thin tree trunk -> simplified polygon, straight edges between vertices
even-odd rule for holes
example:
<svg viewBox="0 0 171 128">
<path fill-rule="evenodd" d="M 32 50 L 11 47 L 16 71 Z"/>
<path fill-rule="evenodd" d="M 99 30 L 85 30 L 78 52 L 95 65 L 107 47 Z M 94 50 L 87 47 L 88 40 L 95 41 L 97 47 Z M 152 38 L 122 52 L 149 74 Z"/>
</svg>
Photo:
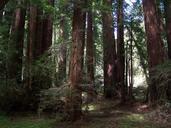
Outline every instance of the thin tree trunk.
<svg viewBox="0 0 171 128">
<path fill-rule="evenodd" d="M 132 17 L 131 19 L 131 27 L 130 40 L 130 50 L 131 48 L 130 55 L 130 80 L 129 93 L 129 99 L 132 100 L 133 100 L 133 38 L 132 25 Z"/>
<path fill-rule="evenodd" d="M 164 0 L 165 11 L 166 25 L 167 38 L 168 50 L 168 57 L 171 61 L 171 14 L 170 16 L 171 8 L 171 1 L 169 0 Z"/>
<path fill-rule="evenodd" d="M 4 9 L 0 10 L 0 24 L 2 22 L 3 16 L 3 10 Z"/>
<path fill-rule="evenodd" d="M 43 26 L 43 34 L 42 38 L 43 36 L 42 43 L 42 53 L 43 53 L 49 49 L 49 48 L 52 44 L 52 36 L 53 26 L 53 22 L 52 15 L 50 14 L 44 14 L 48 17 L 44 19 Z M 54 0 L 48 0 L 48 4 L 52 6 L 54 6 Z"/>
<path fill-rule="evenodd" d="M 128 49 L 128 41 L 126 45 L 125 58 L 125 84 L 127 88 L 127 92 L 128 91 L 129 83 L 128 84 L 129 80 L 128 81 L 129 74 L 129 70 L 128 72 L 129 66 L 129 62 Z"/>
<path fill-rule="evenodd" d="M 92 12 L 90 11 L 88 11 L 88 20 L 87 25 L 88 23 L 87 34 L 87 45 L 86 50 L 87 54 L 86 58 L 87 56 L 87 73 L 89 80 L 90 83 L 94 83 L 94 50 L 93 35 L 93 27 L 92 23 L 93 25 L 92 21 L 93 23 L 92 18 Z"/>
<path fill-rule="evenodd" d="M 87 14 L 84 10 L 83 19 L 83 30 L 82 31 L 83 35 L 82 42 L 83 42 L 82 49 L 82 69 L 85 69 L 83 68 L 84 66 L 84 52 L 86 39 L 86 24 Z"/>
<path fill-rule="evenodd" d="M 66 21 L 65 17 L 61 17 L 60 26 L 60 35 L 62 42 L 62 43 L 60 47 L 60 55 L 59 66 L 59 70 L 58 72 L 59 76 L 59 80 L 61 81 L 66 78 L 66 55 L 67 49 L 66 44 L 67 46 L 66 42 L 68 38 L 68 34 L 66 28 L 67 21 Z"/>
<path fill-rule="evenodd" d="M 43 14 L 43 10 L 37 7 L 37 13 L 36 11 L 37 15 L 35 18 L 37 19 L 35 19 L 36 21 L 35 20 L 36 24 L 35 28 L 36 26 L 36 31 L 34 31 L 36 36 L 34 41 L 33 48 L 34 49 L 33 52 L 33 56 L 34 60 L 36 60 L 43 54 L 42 49 L 43 45 L 42 47 L 43 43 L 42 44 L 43 40 L 43 27 L 44 29 L 43 22 L 43 17 L 42 19 Z"/>
</svg>

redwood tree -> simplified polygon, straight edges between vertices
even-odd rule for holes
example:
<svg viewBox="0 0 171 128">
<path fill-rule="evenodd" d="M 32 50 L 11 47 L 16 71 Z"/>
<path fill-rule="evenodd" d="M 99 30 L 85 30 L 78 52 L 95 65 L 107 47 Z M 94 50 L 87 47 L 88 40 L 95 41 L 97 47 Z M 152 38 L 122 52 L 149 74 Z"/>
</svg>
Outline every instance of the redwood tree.
<svg viewBox="0 0 171 128">
<path fill-rule="evenodd" d="M 87 74 L 90 82 L 93 83 L 94 81 L 94 50 L 93 35 L 93 29 L 92 12 L 90 9 L 88 12 L 87 22 L 88 26 L 87 31 L 87 44 L 86 49 L 87 55 L 86 53 L 87 61 Z"/>
<path fill-rule="evenodd" d="M 29 28 L 28 40 L 27 53 L 28 71 L 28 87 L 31 88 L 33 79 L 32 68 L 33 61 L 35 61 L 41 56 L 48 50 L 52 43 L 52 35 L 53 23 L 52 14 L 48 12 L 49 13 L 42 13 L 45 12 L 40 6 L 39 8 L 37 4 L 31 2 L 30 4 L 29 11 L 29 24 L 28 28 Z M 47 4 L 50 6 L 53 6 L 54 4 L 54 0 L 47 0 Z M 35 78 L 36 81 L 40 81 L 38 80 L 43 78 Z M 46 78 L 47 81 L 49 85 L 51 84 L 48 82 L 48 78 Z M 44 84 L 46 83 L 41 83 Z"/>
<path fill-rule="evenodd" d="M 59 55 L 60 53 L 59 66 L 59 70 L 58 72 L 59 76 L 59 80 L 62 81 L 65 77 L 66 79 L 66 61 L 67 61 L 66 59 L 67 55 L 66 57 L 67 52 L 67 48 L 66 44 L 67 46 L 66 42 L 68 38 L 68 32 L 66 28 L 67 26 L 66 27 L 67 23 L 66 18 L 63 16 L 61 16 L 60 25 L 60 38 L 62 42 L 62 44 L 60 46 L 60 51 Z"/>
<path fill-rule="evenodd" d="M 143 8 L 144 14 L 145 26 L 147 38 L 147 47 L 148 55 L 149 73 L 150 78 L 152 74 L 152 70 L 151 69 L 160 64 L 164 61 L 164 52 L 162 46 L 162 42 L 160 30 L 157 15 L 156 9 L 155 0 L 143 0 Z M 149 85 L 149 102 L 151 103 L 155 103 L 157 100 L 157 90 L 156 86 L 157 86 L 155 82 L 154 82 Z"/>
<path fill-rule="evenodd" d="M 126 86 L 124 81 L 125 81 L 124 73 L 125 69 L 125 60 L 124 53 L 125 55 L 124 46 L 124 31 L 123 14 L 123 8 L 124 0 L 118 0 L 117 7 L 117 84 L 118 88 L 121 88 L 121 97 L 123 102 L 124 102 L 127 94 Z"/>
<path fill-rule="evenodd" d="M 70 105 L 71 111 L 70 116 L 71 120 L 75 121 L 76 120 L 80 119 L 81 115 L 82 115 L 81 106 L 82 99 L 81 98 L 81 90 L 79 90 L 79 84 L 81 83 L 82 79 L 82 49 L 83 43 L 82 38 L 83 40 L 83 34 L 82 30 L 84 29 L 83 27 L 84 17 L 84 13 L 82 9 L 82 7 L 84 4 L 84 2 L 76 2 L 74 5 L 73 21 L 72 26 L 72 50 L 70 64 L 70 70 L 69 79 L 70 83 L 71 93 L 72 94 L 70 98 L 71 106 Z"/>
<path fill-rule="evenodd" d="M 114 34 L 113 23 L 112 6 L 112 0 L 103 0 L 103 4 L 109 9 L 103 10 L 102 16 L 103 24 L 103 47 L 104 57 L 103 55 L 104 63 L 104 94 L 106 98 L 112 98 L 114 96 L 115 80 L 116 76 L 115 67 L 116 69 L 115 61 L 116 57 L 115 46 Z"/>
<path fill-rule="evenodd" d="M 43 38 L 42 41 L 42 53 L 43 53 L 49 49 L 49 48 L 52 44 L 52 35 L 53 25 L 53 21 L 52 14 L 48 13 L 46 14 L 44 14 L 46 18 L 44 19 L 43 24 L 43 31 L 42 35 L 43 33 L 42 38 Z M 48 1 L 48 5 L 53 6 L 54 6 L 54 0 L 46 0 Z"/>
<path fill-rule="evenodd" d="M 37 28 L 36 30 L 37 20 L 37 12 L 38 10 L 36 6 L 31 4 L 29 8 L 29 24 L 28 28 L 29 26 L 28 30 L 29 29 L 27 49 L 27 55 L 28 71 L 28 77 L 27 81 L 28 79 L 27 84 L 29 85 L 27 85 L 30 89 L 32 85 L 32 72 L 31 67 L 34 55 L 34 52 L 33 52 L 36 39 L 36 32 Z"/>
<path fill-rule="evenodd" d="M 21 82 L 22 72 L 22 62 L 23 50 L 24 34 L 25 16 L 26 12 L 25 8 L 22 8 L 18 7 L 14 12 L 14 16 L 13 14 L 14 20 L 12 24 L 11 33 L 11 37 L 9 43 L 8 52 L 9 50 L 8 65 L 8 78 L 11 79 L 16 80 L 17 84 L 19 82 Z M 19 2 L 17 4 L 21 6 L 21 5 L 25 4 L 21 1 L 17 1 Z"/>
</svg>

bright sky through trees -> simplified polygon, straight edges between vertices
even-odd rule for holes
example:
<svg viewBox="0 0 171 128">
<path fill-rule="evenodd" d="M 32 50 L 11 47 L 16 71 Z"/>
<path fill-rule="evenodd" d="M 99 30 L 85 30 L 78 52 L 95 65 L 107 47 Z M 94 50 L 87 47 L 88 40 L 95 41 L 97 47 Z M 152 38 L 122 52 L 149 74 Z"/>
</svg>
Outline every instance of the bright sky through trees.
<svg viewBox="0 0 171 128">
<path fill-rule="evenodd" d="M 136 0 L 135 0 L 125 0 L 128 4 L 133 5 L 131 4 L 136 2 Z"/>
</svg>

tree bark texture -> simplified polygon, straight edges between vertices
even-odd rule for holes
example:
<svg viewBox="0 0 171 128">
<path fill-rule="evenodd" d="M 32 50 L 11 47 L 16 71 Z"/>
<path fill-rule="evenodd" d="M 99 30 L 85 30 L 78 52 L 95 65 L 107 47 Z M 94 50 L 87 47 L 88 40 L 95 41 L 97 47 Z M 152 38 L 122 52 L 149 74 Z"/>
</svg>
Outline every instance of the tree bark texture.
<svg viewBox="0 0 171 128">
<path fill-rule="evenodd" d="M 49 49 L 49 48 L 52 44 L 52 37 L 53 25 L 53 21 L 52 14 L 48 14 L 50 13 L 44 15 L 48 18 L 46 18 L 44 19 L 43 24 L 43 34 L 42 38 L 43 36 L 42 43 L 42 53 L 43 53 Z M 54 0 L 48 0 L 48 4 L 52 6 L 54 6 Z"/>
<path fill-rule="evenodd" d="M 117 85 L 120 89 L 121 87 L 121 99 L 123 103 L 126 99 L 127 92 L 125 83 L 124 81 L 125 81 L 124 73 L 125 69 L 125 59 L 124 54 L 125 56 L 124 45 L 124 25 L 123 20 L 124 22 L 123 15 L 123 7 L 124 1 L 122 0 L 118 0 L 117 16 L 117 81 L 118 85 Z"/>
<path fill-rule="evenodd" d="M 87 44 L 86 50 L 87 54 L 86 58 L 87 56 L 87 73 L 89 82 L 92 83 L 94 82 L 94 48 L 93 33 L 92 13 L 91 11 L 92 10 L 88 11 L 88 15 L 87 22 L 88 26 L 87 31 L 87 42 L 86 46 Z"/>
<path fill-rule="evenodd" d="M 156 5 L 155 0 L 143 0 L 143 8 L 144 14 L 145 26 L 147 38 L 147 48 L 148 56 L 149 74 L 150 78 L 152 74 L 152 73 L 151 69 L 160 64 L 164 61 L 164 53 L 162 45 L 162 41 L 161 36 L 160 29 L 156 12 Z M 153 83 L 149 85 L 149 102 L 152 103 L 156 102 L 157 100 L 157 91 L 156 84 L 154 81 Z"/>
<path fill-rule="evenodd" d="M 115 95 L 114 88 L 115 90 L 116 74 L 116 68 L 115 61 L 116 57 L 115 46 L 114 34 L 113 21 L 113 17 L 111 9 L 112 9 L 112 0 L 104 0 L 103 2 L 105 6 L 109 7 L 109 10 L 107 10 L 103 11 L 102 17 L 103 23 L 103 47 L 104 57 L 103 55 L 104 63 L 104 94 L 106 98 L 111 98 Z"/>
<path fill-rule="evenodd" d="M 34 55 L 34 48 L 36 40 L 36 35 L 37 27 L 36 29 L 37 23 L 37 14 L 38 10 L 36 6 L 34 5 L 30 5 L 29 10 L 29 31 L 27 51 L 27 55 L 28 69 L 28 79 L 27 83 L 28 81 L 27 85 L 29 89 L 30 88 L 32 87 L 32 64 L 34 57 L 35 53 Z"/>
<path fill-rule="evenodd" d="M 13 14 L 14 20 L 12 24 L 11 33 L 11 37 L 9 43 L 9 56 L 8 61 L 9 59 L 8 66 L 8 71 L 9 69 L 8 75 L 9 79 L 12 79 L 17 81 L 18 82 L 16 83 L 21 82 L 22 72 L 22 61 L 23 51 L 24 35 L 24 30 L 25 20 L 26 10 L 22 8 L 16 8 L 15 12 L 14 10 L 14 16 Z"/>
<path fill-rule="evenodd" d="M 80 7 L 84 5 L 82 4 L 84 3 L 74 4 L 74 10 L 72 28 L 72 50 L 70 64 L 70 73 L 69 77 L 71 92 L 70 103 L 71 101 L 71 111 L 70 116 L 71 120 L 76 121 L 74 120 L 79 120 L 82 115 L 81 106 L 82 99 L 81 96 L 81 90 L 79 90 L 79 84 L 81 84 L 82 78 L 82 50 L 83 42 L 82 40 L 84 35 L 83 34 L 84 15 L 82 14 L 84 14 L 82 8 Z"/>
</svg>

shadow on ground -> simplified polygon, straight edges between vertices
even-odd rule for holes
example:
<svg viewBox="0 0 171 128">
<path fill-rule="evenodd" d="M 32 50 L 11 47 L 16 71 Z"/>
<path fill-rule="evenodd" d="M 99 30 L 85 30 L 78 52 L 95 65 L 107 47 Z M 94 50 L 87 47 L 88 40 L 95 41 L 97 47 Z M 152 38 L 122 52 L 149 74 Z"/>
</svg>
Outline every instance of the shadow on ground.
<svg viewBox="0 0 171 128">
<path fill-rule="evenodd" d="M 0 117 L 0 128 L 171 128 L 171 124 L 167 123 L 160 123 L 154 120 L 149 120 L 146 115 L 150 112 L 152 111 L 150 110 L 149 110 L 147 105 L 139 103 L 130 104 L 124 105 L 121 106 L 118 102 L 108 101 L 100 101 L 95 103 L 94 103 L 89 106 L 90 110 L 89 112 L 84 112 L 84 117 L 78 121 L 74 123 L 70 122 L 61 122 L 60 120 L 60 116 L 55 119 L 53 118 L 49 118 L 45 116 L 39 119 L 37 115 L 29 114 L 31 115 L 26 115 L 18 116 L 20 115 L 10 116 L 5 116 L 1 114 Z"/>
</svg>

